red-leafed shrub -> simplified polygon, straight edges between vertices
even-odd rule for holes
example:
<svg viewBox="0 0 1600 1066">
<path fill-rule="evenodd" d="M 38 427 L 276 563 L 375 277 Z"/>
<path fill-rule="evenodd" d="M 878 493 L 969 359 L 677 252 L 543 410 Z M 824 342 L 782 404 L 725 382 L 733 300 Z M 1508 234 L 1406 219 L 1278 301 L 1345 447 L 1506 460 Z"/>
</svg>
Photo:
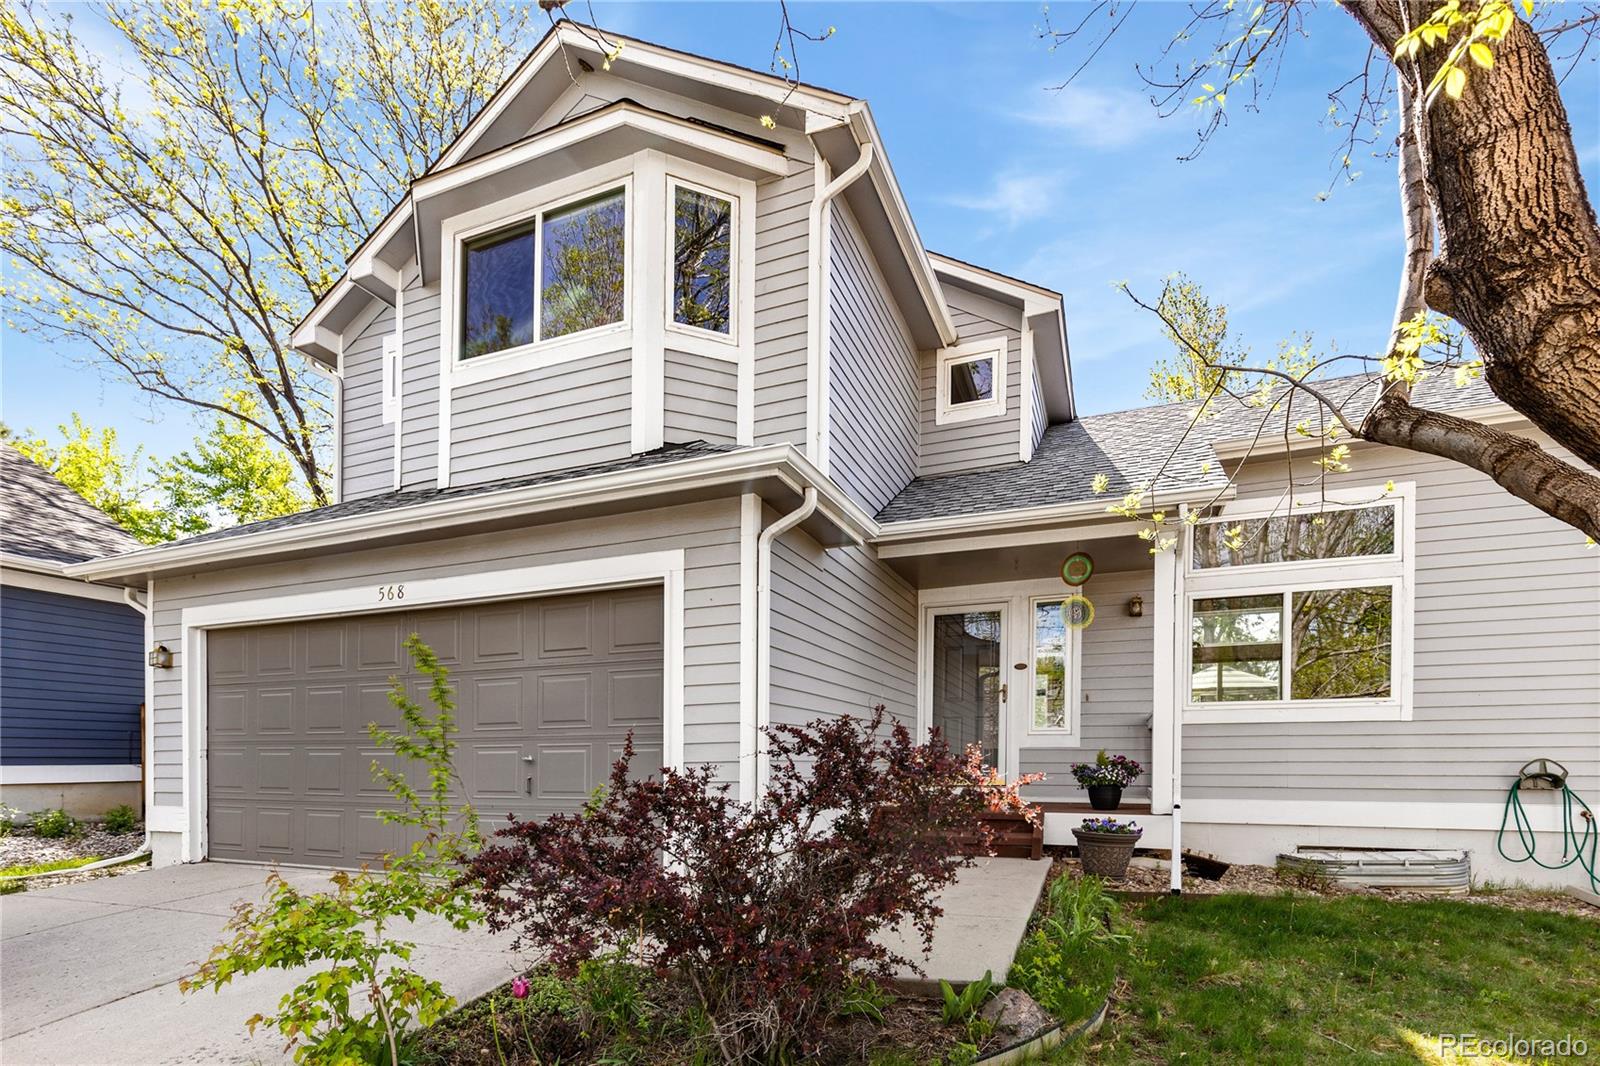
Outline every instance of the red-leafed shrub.
<svg viewBox="0 0 1600 1066">
<path fill-rule="evenodd" d="M 914 961 L 897 957 L 872 938 L 890 926 L 906 921 L 931 945 L 936 893 L 973 859 L 952 852 L 949 837 L 972 832 L 986 801 L 940 737 L 920 745 L 879 706 L 871 718 L 843 717 L 769 730 L 771 774 L 758 804 L 741 803 L 705 768 L 662 772 L 655 780 L 629 780 L 630 741 L 606 788 L 580 815 L 558 815 L 541 822 L 514 822 L 470 864 L 492 929 L 516 929 L 516 947 L 535 951 L 565 972 L 586 958 L 621 948 L 658 974 L 690 988 L 707 1017 L 726 1062 L 774 1061 L 809 1049 L 857 973 L 880 975 Z"/>
</svg>

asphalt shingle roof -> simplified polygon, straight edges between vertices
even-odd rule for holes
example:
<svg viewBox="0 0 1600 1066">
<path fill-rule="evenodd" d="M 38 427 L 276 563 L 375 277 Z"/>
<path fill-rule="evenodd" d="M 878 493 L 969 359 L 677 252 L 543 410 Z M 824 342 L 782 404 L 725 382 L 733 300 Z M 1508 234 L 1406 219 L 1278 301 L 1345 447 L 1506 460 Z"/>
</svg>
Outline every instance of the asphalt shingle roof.
<svg viewBox="0 0 1600 1066">
<path fill-rule="evenodd" d="M 1048 428 L 1029 462 L 971 472 L 914 479 L 881 510 L 876 519 L 884 523 L 1068 504 L 1101 498 L 1113 503 L 1135 487 L 1153 482 L 1156 494 L 1224 488 L 1227 479 L 1212 447 L 1216 442 L 1250 436 L 1261 422 L 1265 412 L 1229 401 L 1214 404 L 1211 415 L 1190 427 L 1199 401 L 1174 403 L 1090 416 Z M 1429 378 L 1414 393 L 1416 405 L 1437 410 L 1456 410 L 1490 402 L 1495 398 L 1480 380 L 1458 389 L 1446 378 Z M 1313 383 L 1356 420 L 1378 396 L 1378 379 L 1365 373 Z M 1321 406 L 1299 393 L 1288 400 L 1293 423 L 1304 419 L 1316 426 Z M 1106 474 L 1110 484 L 1104 494 L 1095 494 L 1090 485 L 1097 474 Z M 1282 407 L 1263 433 L 1281 435 L 1284 415 Z"/>
<path fill-rule="evenodd" d="M 0 445 L 0 549 L 9 554 L 56 563 L 73 563 L 139 548 L 139 543 L 108 516 L 9 444 Z"/>
<path fill-rule="evenodd" d="M 738 450 L 731 446 L 696 441 L 671 445 L 649 452 L 599 464 L 477 484 L 439 489 L 411 489 L 365 497 L 272 519 L 222 529 L 187 539 L 182 543 L 188 544 L 252 534 L 273 530 L 319 523 L 338 518 L 400 509 L 446 499 L 470 497 L 487 493 L 561 482 L 585 477 L 662 465 L 692 458 Z"/>
</svg>

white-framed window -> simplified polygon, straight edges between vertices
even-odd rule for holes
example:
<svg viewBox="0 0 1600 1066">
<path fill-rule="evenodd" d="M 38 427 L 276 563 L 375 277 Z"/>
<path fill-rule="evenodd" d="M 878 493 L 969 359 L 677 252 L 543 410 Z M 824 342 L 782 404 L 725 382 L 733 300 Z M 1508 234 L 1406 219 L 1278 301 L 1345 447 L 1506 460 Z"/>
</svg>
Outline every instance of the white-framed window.
<svg viewBox="0 0 1600 1066">
<path fill-rule="evenodd" d="M 666 329 L 694 339 L 738 345 L 739 309 L 742 284 L 740 265 L 740 197 L 736 191 L 713 188 L 668 174 L 668 243 Z"/>
<path fill-rule="evenodd" d="M 941 350 L 937 358 L 936 409 L 936 425 L 1001 416 L 1006 410 L 1007 341 L 1002 337 L 969 342 Z"/>
<path fill-rule="evenodd" d="M 1410 717 L 1413 485 L 1331 491 L 1312 501 L 1240 501 L 1190 527 L 1187 557 L 1186 623 L 1189 651 L 1184 715 L 1191 721 L 1250 722 L 1405 719 Z"/>
<path fill-rule="evenodd" d="M 1075 630 L 1068 626 L 1066 595 L 1051 595 L 1031 598 L 1029 622 L 1029 697 L 1027 732 L 1031 735 L 1070 736 L 1075 734 L 1077 656 L 1073 654 Z"/>
<path fill-rule="evenodd" d="M 513 224 L 461 240 L 458 357 L 460 362 L 507 353 L 623 324 L 627 317 L 627 184 L 619 183 L 547 205 Z"/>
</svg>

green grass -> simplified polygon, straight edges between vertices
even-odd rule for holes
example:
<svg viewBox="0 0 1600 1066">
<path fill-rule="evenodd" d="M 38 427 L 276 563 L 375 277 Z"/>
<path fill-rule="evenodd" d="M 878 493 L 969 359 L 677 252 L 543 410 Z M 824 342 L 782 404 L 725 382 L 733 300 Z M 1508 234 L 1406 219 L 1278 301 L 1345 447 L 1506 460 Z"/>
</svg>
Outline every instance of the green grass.
<svg viewBox="0 0 1600 1066">
<path fill-rule="evenodd" d="M 1600 921 L 1455 901 L 1397 902 L 1367 897 L 1322 898 L 1229 895 L 1154 901 L 1136 911 L 1137 933 L 1113 1014 L 1097 1036 L 1056 1053 L 1056 1063 L 1410 1063 L 1440 1060 L 1407 1044 L 1407 1034 L 1472 1033 L 1558 1039 L 1566 1034 L 1587 1040 L 1590 1056 L 1600 1050 Z"/>
<path fill-rule="evenodd" d="M 69 870 L 99 861 L 100 856 L 82 856 L 29 865 L 18 865 L 0 868 L 0 877 L 13 877 Z"/>
</svg>

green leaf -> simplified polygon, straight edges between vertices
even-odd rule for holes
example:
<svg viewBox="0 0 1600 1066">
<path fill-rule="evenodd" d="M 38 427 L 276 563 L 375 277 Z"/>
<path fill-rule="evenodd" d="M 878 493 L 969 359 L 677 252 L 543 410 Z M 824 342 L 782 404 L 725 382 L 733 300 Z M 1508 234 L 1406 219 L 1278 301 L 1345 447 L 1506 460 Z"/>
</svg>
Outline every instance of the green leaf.
<svg viewBox="0 0 1600 1066">
<path fill-rule="evenodd" d="M 1479 66 L 1485 69 L 1491 69 L 1494 64 L 1494 55 L 1492 50 L 1487 44 L 1480 42 L 1473 42 L 1469 47 L 1469 53 L 1473 61 Z"/>
<path fill-rule="evenodd" d="M 1451 66 L 1445 76 L 1445 92 L 1450 98 L 1459 100 L 1463 94 L 1467 79 L 1465 71 L 1461 67 Z"/>
</svg>

